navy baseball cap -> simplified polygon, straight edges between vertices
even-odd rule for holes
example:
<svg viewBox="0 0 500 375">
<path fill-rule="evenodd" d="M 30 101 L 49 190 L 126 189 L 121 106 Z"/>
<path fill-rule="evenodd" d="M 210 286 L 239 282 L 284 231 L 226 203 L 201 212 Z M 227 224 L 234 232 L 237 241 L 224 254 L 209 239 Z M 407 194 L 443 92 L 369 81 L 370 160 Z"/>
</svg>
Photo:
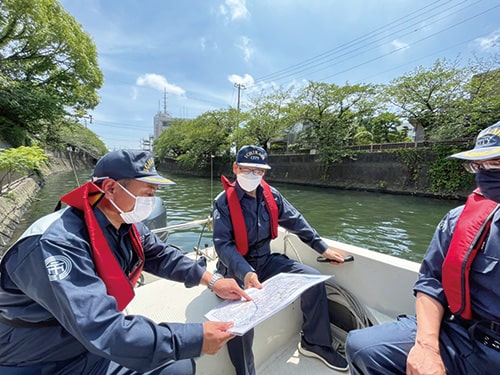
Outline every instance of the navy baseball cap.
<svg viewBox="0 0 500 375">
<path fill-rule="evenodd" d="M 167 185 L 176 184 L 171 180 L 163 177 L 157 173 L 153 156 L 149 151 L 133 150 L 127 150 L 123 149 L 121 150 L 113 151 L 106 154 L 98 161 L 94 169 L 93 175 L 93 179 L 111 178 L 115 180 L 126 179 L 134 179 L 148 183 L 160 185 Z"/>
<path fill-rule="evenodd" d="M 495 158 L 500 156 L 500 121 L 496 122 L 496 123 L 481 131 L 477 137 L 476 143 L 474 148 L 470 150 L 454 154 L 448 157 L 472 161 L 481 160 L 485 160 Z"/>
<path fill-rule="evenodd" d="M 247 145 L 240 148 L 237 155 L 236 162 L 238 166 L 243 167 L 249 167 L 265 169 L 272 169 L 268 164 L 268 156 L 266 151 L 262 147 L 254 146 Z"/>
</svg>

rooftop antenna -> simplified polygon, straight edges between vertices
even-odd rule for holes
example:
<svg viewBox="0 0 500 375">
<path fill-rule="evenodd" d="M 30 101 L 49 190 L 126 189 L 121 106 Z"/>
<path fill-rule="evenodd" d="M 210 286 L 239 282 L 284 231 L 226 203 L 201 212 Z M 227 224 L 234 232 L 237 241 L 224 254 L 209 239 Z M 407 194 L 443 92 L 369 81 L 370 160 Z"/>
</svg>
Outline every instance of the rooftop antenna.
<svg viewBox="0 0 500 375">
<path fill-rule="evenodd" d="M 166 115 L 167 111 L 167 92 L 165 87 L 164 89 L 164 112 Z"/>
</svg>

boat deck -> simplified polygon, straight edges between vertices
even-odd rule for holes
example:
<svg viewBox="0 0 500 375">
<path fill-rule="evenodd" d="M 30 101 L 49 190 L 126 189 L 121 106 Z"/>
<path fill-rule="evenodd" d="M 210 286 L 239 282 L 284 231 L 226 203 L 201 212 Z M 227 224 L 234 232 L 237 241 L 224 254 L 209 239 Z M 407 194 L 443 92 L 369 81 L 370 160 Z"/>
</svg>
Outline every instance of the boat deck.
<svg viewBox="0 0 500 375">
<path fill-rule="evenodd" d="M 299 340 L 301 317 L 299 301 L 297 300 L 259 325 L 255 328 L 254 351 L 255 361 L 258 374 L 274 375 L 294 375 L 305 374 L 312 375 L 328 373 L 333 374 L 348 374 L 348 372 L 337 372 L 328 368 L 318 359 L 305 357 L 299 354 L 297 347 Z M 125 311 L 128 314 L 138 314 L 146 316 L 156 322 L 205 322 L 204 314 L 220 303 L 221 299 L 204 287 L 185 288 L 183 284 L 161 279 L 146 275 L 146 286 L 136 288 L 136 295 Z M 234 371 L 225 346 L 217 355 L 203 355 L 197 359 L 197 374 L 213 375 L 234 374 Z"/>
<path fill-rule="evenodd" d="M 376 324 L 394 319 L 398 315 L 403 313 L 414 314 L 414 299 L 411 291 L 418 274 L 419 264 L 354 246 L 326 239 L 328 244 L 338 249 L 345 254 L 350 254 L 355 257 L 355 261 L 339 267 L 316 262 L 317 253 L 304 244 L 295 236 L 280 229 L 279 238 L 273 241 L 272 251 L 284 253 L 291 258 L 317 268 L 321 273 L 334 275 L 338 284 L 347 288 L 359 301 L 370 316 L 370 320 Z M 305 357 L 299 354 L 297 348 L 302 321 L 299 299 L 256 326 L 253 348 L 257 373 L 266 375 L 325 374 L 349 374 L 330 369 L 318 359 Z M 145 286 L 136 289 L 136 295 L 125 311 L 128 314 L 138 314 L 148 317 L 156 322 L 200 323 L 206 320 L 204 315 L 223 301 L 205 287 L 186 288 L 181 283 L 156 279 L 148 275 Z M 214 375 L 234 374 L 234 369 L 229 359 L 226 346 L 215 355 L 204 355 L 196 359 L 198 374 Z M 206 250 L 207 259 L 213 259 L 215 252 Z M 206 268 L 210 270 L 215 270 L 215 261 L 211 261 Z M 194 252 L 187 255 L 194 257 Z"/>
</svg>

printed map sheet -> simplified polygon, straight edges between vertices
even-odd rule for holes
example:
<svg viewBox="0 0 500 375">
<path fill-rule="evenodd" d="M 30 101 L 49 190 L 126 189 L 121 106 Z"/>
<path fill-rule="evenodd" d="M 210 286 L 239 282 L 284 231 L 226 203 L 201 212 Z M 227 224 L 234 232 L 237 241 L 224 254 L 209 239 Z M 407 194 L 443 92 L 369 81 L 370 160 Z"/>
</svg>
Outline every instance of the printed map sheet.
<svg viewBox="0 0 500 375">
<path fill-rule="evenodd" d="M 284 273 L 280 273 L 262 283 L 263 289 L 250 288 L 245 291 L 249 294 L 253 301 L 232 301 L 226 300 L 206 314 L 205 317 L 211 321 L 230 321 L 234 322 L 234 327 L 229 331 L 235 335 L 242 335 L 255 326 L 290 304 L 306 290 L 314 285 L 329 279 L 332 275 L 315 275 Z"/>
</svg>

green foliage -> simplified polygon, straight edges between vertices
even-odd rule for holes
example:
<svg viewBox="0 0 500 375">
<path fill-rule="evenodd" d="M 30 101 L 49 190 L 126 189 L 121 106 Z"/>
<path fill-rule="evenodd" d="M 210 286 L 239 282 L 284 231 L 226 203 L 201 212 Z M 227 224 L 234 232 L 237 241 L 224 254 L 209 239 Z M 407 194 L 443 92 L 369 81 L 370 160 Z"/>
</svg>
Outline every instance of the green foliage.
<svg viewBox="0 0 500 375">
<path fill-rule="evenodd" d="M 399 129 L 402 121 L 395 115 L 388 112 L 384 112 L 379 115 L 362 119 L 362 125 L 358 127 L 357 131 L 354 137 L 355 144 L 358 145 L 406 142 L 411 140 L 408 136 L 408 129 Z"/>
<path fill-rule="evenodd" d="M 249 114 L 249 118 L 241 132 L 241 137 L 244 141 L 237 145 L 237 148 L 244 144 L 252 144 L 261 146 L 267 150 L 268 144 L 273 139 L 278 139 L 282 138 L 286 135 L 286 131 L 294 121 L 294 106 L 292 102 L 292 87 L 287 90 L 280 88 L 276 88 L 269 94 L 263 94 L 259 96 L 254 96 L 251 100 Z"/>
<path fill-rule="evenodd" d="M 432 180 L 431 190 L 436 193 L 447 196 L 455 196 L 458 191 L 467 191 L 474 187 L 474 175 L 466 171 L 459 160 L 453 159 L 449 159 L 448 156 L 471 148 L 472 147 L 462 147 L 438 145 L 440 146 L 433 146 L 432 150 L 435 156 L 434 161 L 430 167 L 428 173 Z"/>
<path fill-rule="evenodd" d="M 318 151 L 318 161 L 322 163 L 324 171 L 324 175 L 326 179 L 329 165 L 346 157 L 351 157 L 355 154 L 346 147 L 355 143 L 355 136 L 360 123 L 364 117 L 369 116 L 377 110 L 377 104 L 375 87 L 370 85 L 346 85 L 342 87 L 332 84 L 310 82 L 308 86 L 302 90 L 297 99 L 296 105 L 299 110 L 299 115 L 303 122 L 308 124 L 298 141 Z"/>
<path fill-rule="evenodd" d="M 474 176 L 466 171 L 459 160 L 447 158 L 452 154 L 472 148 L 472 145 L 465 144 L 463 146 L 435 145 L 425 148 L 402 149 L 394 151 L 398 156 L 401 162 L 407 166 L 411 182 L 418 188 L 418 182 L 422 177 L 422 173 L 427 173 L 431 181 L 431 192 L 448 197 L 458 197 L 459 193 L 465 193 L 474 187 Z M 433 160 L 431 164 L 428 168 L 424 168 L 429 160 Z"/>
<path fill-rule="evenodd" d="M 32 172 L 39 173 L 41 172 L 41 166 L 48 160 L 47 156 L 41 148 L 37 146 L 30 147 L 20 146 L 21 147 L 0 150 L 0 171 L 5 172 L 4 176 L 0 180 L 0 191 L 3 191 L 3 185 L 7 184 L 6 187 L 8 188 L 12 182 L 12 178 L 15 173 L 28 173 Z"/>
<path fill-rule="evenodd" d="M 97 53 L 94 43 L 72 16 L 67 14 L 57 0 L 5 0 L 0 3 L 0 109 L 0 123 L 7 124 L 7 128 L 2 127 L 2 136 L 6 138 L 13 133 L 18 136 L 11 142 L 15 145 L 21 144 L 31 134 L 40 134 L 49 123 L 54 123 L 68 113 L 75 114 L 94 108 L 100 102 L 96 91 L 102 86 L 103 77 L 97 63 Z"/>
<path fill-rule="evenodd" d="M 272 151 L 303 152 L 315 149 L 318 162 L 322 164 L 324 178 L 327 178 L 330 165 L 345 158 L 355 158 L 356 154 L 348 146 L 364 144 L 412 142 L 408 135 L 409 129 L 401 126 L 403 120 L 407 120 L 413 125 L 425 130 L 426 139 L 434 140 L 473 139 L 480 130 L 500 119 L 500 85 L 498 63 L 494 58 L 486 62 L 478 61 L 463 68 L 458 68 L 458 63 L 451 63 L 445 60 L 437 60 L 430 69 L 420 67 L 384 86 L 364 84 L 339 86 L 320 82 L 310 82 L 299 90 L 278 88 L 251 98 L 246 106 L 247 112 L 240 112 L 233 109 L 209 112 L 191 120 L 176 120 L 154 145 L 156 154 L 173 156 L 189 168 L 202 168 L 210 159 L 210 155 L 229 156 L 232 150 L 244 144 L 256 144 Z M 404 149 L 396 152 L 408 168 L 410 181 L 417 185 L 429 168 L 434 191 L 453 196 L 453 189 L 462 189 L 471 181 L 471 176 L 465 174 L 457 164 L 442 157 L 430 166 L 426 165 L 431 149 Z"/>
<path fill-rule="evenodd" d="M 231 146 L 230 141 L 235 129 L 239 115 L 237 111 L 233 109 L 223 110 L 207 112 L 192 120 L 174 120 L 169 128 L 162 132 L 161 136 L 154 144 L 154 149 L 157 156 L 162 157 L 170 156 L 175 158 L 185 166 L 191 168 L 195 166 L 202 168 L 210 163 L 211 155 L 223 155 L 229 153 Z"/>
<path fill-rule="evenodd" d="M 69 120 L 65 120 L 63 125 L 59 127 L 59 132 L 57 136 L 57 140 L 58 144 L 66 149 L 67 146 L 75 147 L 85 151 L 97 159 L 101 156 L 108 152 L 108 151 L 103 141 L 92 131 L 81 124 Z"/>
<path fill-rule="evenodd" d="M 437 60 L 432 68 L 428 69 L 420 67 L 409 73 L 393 80 L 384 90 L 385 101 L 399 108 L 397 115 L 410 121 L 415 127 L 425 130 L 425 136 L 423 140 L 451 140 L 472 137 L 476 135 L 480 129 L 492 124 L 500 118 L 500 76 L 497 62 L 492 59 L 489 63 L 478 61 L 470 64 L 463 68 L 458 68 L 458 62 L 451 62 L 444 59 Z"/>
<path fill-rule="evenodd" d="M 412 148 L 407 149 L 400 149 L 395 151 L 399 158 L 401 162 L 407 166 L 409 174 L 410 181 L 418 188 L 418 183 L 424 162 L 427 159 L 425 155 L 426 150 L 422 149 Z"/>
</svg>

